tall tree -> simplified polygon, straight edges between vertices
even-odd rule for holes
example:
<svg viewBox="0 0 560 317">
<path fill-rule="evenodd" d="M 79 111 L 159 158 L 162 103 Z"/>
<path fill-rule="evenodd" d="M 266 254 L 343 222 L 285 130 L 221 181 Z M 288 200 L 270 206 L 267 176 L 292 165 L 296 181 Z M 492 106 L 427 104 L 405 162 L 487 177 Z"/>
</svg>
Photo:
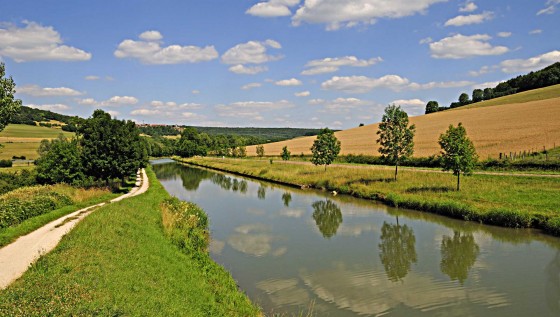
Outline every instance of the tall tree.
<svg viewBox="0 0 560 317">
<path fill-rule="evenodd" d="M 16 86 L 11 76 L 9 78 L 5 78 L 6 73 L 5 70 L 5 64 L 0 62 L 0 132 L 6 127 L 9 122 L 10 118 L 18 112 L 21 106 L 22 102 L 18 99 L 14 99 L 14 95 L 16 92 L 15 88 Z"/>
<path fill-rule="evenodd" d="M 437 112 L 439 111 L 439 105 L 437 101 L 429 101 L 426 106 L 425 110 L 425 114 L 427 114 Z"/>
<path fill-rule="evenodd" d="M 256 148 L 256 152 L 258 157 L 261 158 L 263 157 L 265 153 L 264 146 L 262 145 L 257 145 Z"/>
<path fill-rule="evenodd" d="M 81 181 L 84 177 L 81 159 L 81 154 L 77 139 L 68 140 L 61 134 L 58 138 L 51 141 L 42 142 L 38 150 L 40 156 L 36 161 L 37 179 L 40 184 L 51 184 L 60 183 L 75 184 Z"/>
<path fill-rule="evenodd" d="M 327 128 L 323 128 L 319 133 L 311 148 L 312 154 L 311 162 L 315 165 L 324 165 L 326 170 L 327 166 L 331 164 L 338 155 L 340 151 L 341 145 L 340 141 L 336 137 L 333 131 Z"/>
<path fill-rule="evenodd" d="M 459 103 L 462 105 L 466 105 L 470 103 L 469 96 L 467 93 L 462 93 L 459 97 Z"/>
<path fill-rule="evenodd" d="M 414 144 L 413 139 L 415 132 L 415 125 L 408 126 L 409 122 L 408 116 L 406 112 L 401 110 L 400 106 L 390 105 L 385 108 L 385 113 L 379 126 L 377 143 L 381 145 L 378 151 L 382 154 L 382 158 L 387 159 L 390 163 L 395 164 L 395 174 L 394 179 L 397 180 L 398 170 L 399 163 L 403 160 L 411 156 L 412 156 Z"/>
<path fill-rule="evenodd" d="M 484 94 L 483 90 L 479 89 L 474 89 L 472 95 L 472 101 L 474 102 L 478 102 L 484 100 Z"/>
<path fill-rule="evenodd" d="M 469 175 L 471 174 L 478 160 L 478 156 L 471 140 L 467 137 L 466 130 L 460 122 L 457 127 L 450 125 L 447 131 L 439 136 L 439 143 L 442 149 L 441 154 L 443 169 L 445 171 L 451 170 L 457 177 L 457 191 L 460 191 L 460 174 Z"/>
<path fill-rule="evenodd" d="M 289 151 L 287 146 L 284 146 L 282 149 L 281 156 L 284 161 L 286 161 L 290 160 L 291 152 Z"/>
</svg>

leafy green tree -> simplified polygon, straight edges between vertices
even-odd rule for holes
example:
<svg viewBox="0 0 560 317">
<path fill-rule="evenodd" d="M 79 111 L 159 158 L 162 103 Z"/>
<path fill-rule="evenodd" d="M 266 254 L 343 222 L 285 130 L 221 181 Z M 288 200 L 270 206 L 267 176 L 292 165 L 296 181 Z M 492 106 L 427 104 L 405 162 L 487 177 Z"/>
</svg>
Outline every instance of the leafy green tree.
<svg viewBox="0 0 560 317">
<path fill-rule="evenodd" d="M 256 148 L 256 152 L 258 157 L 260 158 L 264 157 L 265 152 L 264 147 L 263 145 L 257 145 Z"/>
<path fill-rule="evenodd" d="M 312 207 L 314 211 L 312 216 L 315 221 L 317 226 L 322 234 L 324 238 L 330 238 L 334 236 L 343 220 L 341 210 L 333 201 L 329 200 L 323 201 L 317 201 L 312 204 Z"/>
<path fill-rule="evenodd" d="M 284 161 L 288 161 L 289 160 L 291 156 L 291 152 L 289 151 L 287 146 L 284 146 L 282 149 L 281 156 Z"/>
<path fill-rule="evenodd" d="M 459 97 L 459 103 L 462 105 L 466 105 L 470 103 L 469 95 L 466 93 L 462 93 Z"/>
<path fill-rule="evenodd" d="M 394 179 L 397 180 L 398 170 L 398 166 L 401 161 L 411 156 L 412 156 L 414 144 L 413 139 L 415 132 L 415 125 L 408 126 L 409 122 L 408 116 L 406 112 L 401 110 L 400 106 L 392 105 L 385 108 L 385 113 L 382 118 L 382 121 L 379 125 L 379 129 L 377 133 L 380 138 L 376 141 L 381 145 L 378 151 L 382 154 L 382 158 L 387 160 L 393 164 L 395 164 L 395 174 Z"/>
<path fill-rule="evenodd" d="M 484 95 L 483 90 L 479 89 L 474 89 L 472 95 L 472 101 L 475 102 L 479 102 L 483 100 L 484 100 Z"/>
<path fill-rule="evenodd" d="M 201 136 L 195 128 L 191 127 L 186 127 L 182 132 L 179 140 L 177 144 L 177 148 L 176 152 L 179 156 L 184 157 L 203 156 L 207 156 L 207 146 L 208 140 Z M 208 138 L 207 134 L 205 138 Z"/>
<path fill-rule="evenodd" d="M 5 78 L 5 64 L 0 62 L 0 132 L 8 125 L 10 118 L 18 112 L 21 106 L 22 102 L 18 99 L 14 99 L 14 95 L 16 92 L 15 88 L 16 86 L 12 78 L 13 77 Z"/>
<path fill-rule="evenodd" d="M 472 234 L 462 234 L 459 232 L 455 231 L 453 237 L 443 236 L 441 247 L 441 261 L 440 265 L 441 271 L 449 276 L 453 280 L 457 280 L 462 284 L 467 279 L 469 270 L 475 264 L 479 251 L 479 247 L 476 243 Z"/>
<path fill-rule="evenodd" d="M 460 122 L 457 127 L 450 125 L 447 131 L 439 136 L 439 143 L 441 147 L 441 159 L 444 171 L 452 170 L 457 177 L 457 191 L 460 191 L 460 174 L 470 175 L 476 165 L 478 158 L 475 148 L 471 140 L 467 137 L 466 130 Z"/>
<path fill-rule="evenodd" d="M 425 110 L 425 114 L 427 114 L 437 112 L 439 111 L 439 105 L 437 101 L 429 101 L 426 106 Z"/>
<path fill-rule="evenodd" d="M 411 264 L 417 262 L 417 254 L 415 248 L 415 236 L 413 230 L 406 225 L 399 225 L 397 217 L 397 224 L 389 224 L 385 221 L 381 229 L 381 241 L 378 246 L 380 251 L 379 255 L 389 280 L 396 282 L 403 279 L 407 275 L 410 270 Z"/>
<path fill-rule="evenodd" d="M 326 170 L 327 166 L 331 164 L 338 155 L 340 151 L 341 147 L 341 143 L 335 136 L 333 131 L 327 128 L 323 128 L 319 133 L 311 148 L 312 154 L 311 162 L 315 165 L 324 165 Z"/>
<path fill-rule="evenodd" d="M 483 99 L 485 100 L 489 100 L 494 98 L 494 90 L 491 88 L 485 88 L 483 92 Z"/>
<path fill-rule="evenodd" d="M 51 141 L 42 142 L 38 151 L 41 155 L 36 161 L 37 181 L 42 184 L 52 184 L 59 183 L 76 184 L 84 179 L 80 148 L 79 148 L 77 139 L 68 140 L 61 134 L 58 138 Z"/>
</svg>

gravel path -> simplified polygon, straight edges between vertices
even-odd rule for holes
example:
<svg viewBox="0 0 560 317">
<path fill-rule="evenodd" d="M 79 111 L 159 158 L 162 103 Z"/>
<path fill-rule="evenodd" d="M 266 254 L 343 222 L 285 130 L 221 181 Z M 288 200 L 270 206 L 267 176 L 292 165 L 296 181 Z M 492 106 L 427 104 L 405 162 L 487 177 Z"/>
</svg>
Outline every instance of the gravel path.
<svg viewBox="0 0 560 317">
<path fill-rule="evenodd" d="M 0 289 L 4 289 L 17 279 L 22 276 L 27 269 L 41 256 L 51 251 L 59 243 L 63 236 L 72 230 L 76 224 L 96 209 L 107 203 L 101 203 L 77 211 L 53 221 L 38 229 L 26 235 L 19 238 L 12 243 L 0 249 Z M 146 172 L 143 168 L 138 175 L 138 180 L 135 187 L 128 193 L 111 200 L 110 203 L 119 201 L 123 199 L 141 194 L 147 191 L 149 184 Z"/>
</svg>

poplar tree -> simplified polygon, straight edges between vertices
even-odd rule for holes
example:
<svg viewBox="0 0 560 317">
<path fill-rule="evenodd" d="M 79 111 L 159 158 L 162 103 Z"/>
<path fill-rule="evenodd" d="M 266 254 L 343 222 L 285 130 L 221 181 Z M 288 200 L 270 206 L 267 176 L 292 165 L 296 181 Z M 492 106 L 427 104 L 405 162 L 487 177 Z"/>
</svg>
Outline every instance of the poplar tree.
<svg viewBox="0 0 560 317">
<path fill-rule="evenodd" d="M 472 141 L 467 137 L 465 129 L 460 122 L 457 127 L 450 125 L 447 131 L 439 136 L 439 143 L 442 150 L 441 155 L 443 170 L 447 171 L 451 170 L 457 177 L 457 191 L 460 191 L 460 174 L 471 175 L 477 162 L 478 158 Z"/>
<path fill-rule="evenodd" d="M 341 144 L 334 134 L 334 131 L 327 128 L 323 128 L 319 133 L 311 148 L 312 154 L 311 162 L 315 165 L 324 165 L 326 171 L 327 165 L 331 164 L 338 155 L 341 148 Z"/>
</svg>

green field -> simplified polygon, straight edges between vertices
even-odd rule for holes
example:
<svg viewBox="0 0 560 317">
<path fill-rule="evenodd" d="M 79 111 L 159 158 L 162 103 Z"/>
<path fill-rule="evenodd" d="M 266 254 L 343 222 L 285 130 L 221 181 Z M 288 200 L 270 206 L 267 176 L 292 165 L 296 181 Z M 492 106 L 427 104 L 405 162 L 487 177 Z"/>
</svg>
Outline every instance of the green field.
<svg viewBox="0 0 560 317">
<path fill-rule="evenodd" d="M 37 138 L 44 139 L 55 138 L 62 133 L 65 137 L 70 137 L 74 136 L 74 133 L 63 131 L 60 129 L 43 127 L 18 124 L 9 124 L 4 130 L 0 132 L 0 138 Z"/>
<path fill-rule="evenodd" d="M 0 293 L 0 316 L 261 316 L 259 310 L 237 288 L 236 284 L 227 271 L 212 261 L 207 252 L 192 254 L 184 253 L 163 234 L 160 203 L 169 196 L 150 169 L 149 174 L 150 188 L 147 193 L 99 208 L 74 228 L 52 252 L 41 258 L 22 277 Z"/>
<path fill-rule="evenodd" d="M 204 166 L 298 186 L 307 186 L 313 188 L 319 188 L 368 199 L 379 200 L 391 205 L 442 214 L 456 218 L 509 227 L 526 227 L 547 228 L 549 219 L 560 220 L 560 177 L 525 177 L 502 175 L 475 175 L 461 178 L 461 191 L 455 191 L 456 177 L 449 173 L 440 173 L 436 171 L 415 171 L 410 169 L 400 170 L 398 182 L 392 181 L 394 169 L 372 166 L 368 167 L 342 166 L 331 167 L 324 171 L 324 167 L 307 164 L 286 164 L 279 161 L 274 162 L 254 160 L 229 160 L 206 158 L 196 158 L 185 161 Z"/>
<path fill-rule="evenodd" d="M 16 124 L 9 124 L 4 130 L 0 132 L 0 142 L 4 147 L 0 148 L 0 159 L 10 159 L 14 156 L 24 156 L 28 159 L 33 160 L 39 157 L 37 151 L 42 139 L 52 139 L 57 137 L 62 133 L 65 137 L 70 138 L 74 136 L 74 133 L 63 131 L 59 129 L 35 126 Z"/>
<path fill-rule="evenodd" d="M 527 91 L 515 94 L 493 99 L 476 103 L 462 107 L 454 108 L 457 109 L 461 109 L 476 108 L 509 104 L 530 102 L 535 101 L 545 100 L 560 97 L 560 85 L 554 85 L 548 87 L 537 89 Z"/>
</svg>

